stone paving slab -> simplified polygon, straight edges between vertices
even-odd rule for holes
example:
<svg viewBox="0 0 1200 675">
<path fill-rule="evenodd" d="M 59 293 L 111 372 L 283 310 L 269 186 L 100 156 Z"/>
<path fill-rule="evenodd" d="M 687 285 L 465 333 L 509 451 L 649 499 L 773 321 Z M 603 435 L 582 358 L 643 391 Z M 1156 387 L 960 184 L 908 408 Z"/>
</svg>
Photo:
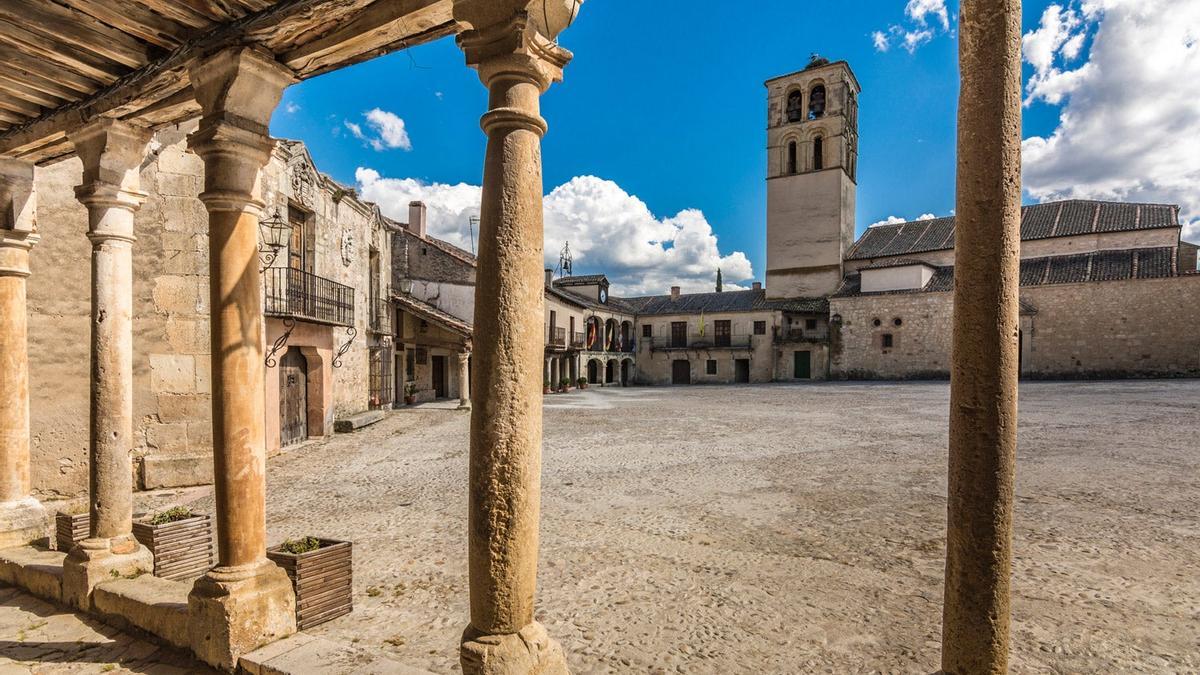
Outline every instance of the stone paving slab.
<svg viewBox="0 0 1200 675">
<path fill-rule="evenodd" d="M 216 672 L 187 655 L 120 631 L 88 617 L 72 613 L 5 584 L 0 584 L 0 675 L 20 674 L 51 675 L 104 673 L 158 675 L 208 675 Z"/>
<path fill-rule="evenodd" d="M 240 667 L 251 675 L 342 675 L 352 673 L 356 675 L 431 675 L 430 671 L 409 667 L 368 651 L 303 633 L 298 633 L 292 637 L 273 643 L 242 657 L 239 663 Z"/>
</svg>

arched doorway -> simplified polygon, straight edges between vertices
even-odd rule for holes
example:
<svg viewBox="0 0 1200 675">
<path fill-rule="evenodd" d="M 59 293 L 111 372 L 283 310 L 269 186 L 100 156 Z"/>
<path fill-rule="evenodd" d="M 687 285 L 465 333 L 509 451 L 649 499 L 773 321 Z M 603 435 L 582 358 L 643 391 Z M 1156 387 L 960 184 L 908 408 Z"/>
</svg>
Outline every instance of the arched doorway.
<svg viewBox="0 0 1200 675">
<path fill-rule="evenodd" d="M 291 347 L 280 360 L 280 442 L 282 447 L 306 440 L 308 436 L 308 367 L 306 359 L 298 347 Z"/>
<path fill-rule="evenodd" d="M 595 359 L 590 359 L 587 364 L 587 379 L 589 384 L 600 384 L 601 382 L 600 362 Z"/>
<path fill-rule="evenodd" d="M 605 383 L 614 383 L 616 380 L 616 360 L 609 360 L 606 365 L 605 372 Z"/>
<path fill-rule="evenodd" d="M 628 386 L 631 382 L 631 370 L 632 360 L 626 359 L 621 362 L 620 382 L 622 386 Z"/>
</svg>

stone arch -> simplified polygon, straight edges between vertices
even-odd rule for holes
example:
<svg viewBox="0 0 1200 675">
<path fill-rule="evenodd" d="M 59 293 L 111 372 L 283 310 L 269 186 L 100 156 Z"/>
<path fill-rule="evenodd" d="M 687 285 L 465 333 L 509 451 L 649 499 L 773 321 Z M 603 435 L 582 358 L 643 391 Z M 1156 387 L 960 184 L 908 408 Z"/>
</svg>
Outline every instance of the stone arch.
<svg viewBox="0 0 1200 675">
<path fill-rule="evenodd" d="M 621 361 L 620 368 L 620 381 L 622 386 L 629 386 L 632 382 L 633 378 L 634 362 L 632 358 L 626 358 Z"/>
<path fill-rule="evenodd" d="M 811 166 L 813 171 L 821 171 L 824 167 L 824 157 L 825 153 L 824 148 L 824 137 L 820 133 L 813 136 L 811 144 L 812 150 Z"/>
<path fill-rule="evenodd" d="M 633 330 L 633 323 L 628 320 L 623 320 L 620 324 L 620 342 L 619 347 L 621 351 L 631 351 L 632 349 L 634 335 Z"/>
<path fill-rule="evenodd" d="M 826 115 L 827 107 L 827 89 L 823 80 L 816 80 L 811 85 L 808 95 L 807 120 L 811 120 L 820 119 Z"/>
<path fill-rule="evenodd" d="M 590 351 L 603 351 L 603 341 L 604 343 L 603 325 L 599 317 L 594 315 L 587 318 L 586 323 L 586 349 Z"/>
<path fill-rule="evenodd" d="M 604 328 L 604 351 L 617 351 L 618 331 L 618 323 L 615 319 L 610 318 L 605 321 Z"/>
<path fill-rule="evenodd" d="M 603 374 L 603 364 L 598 358 L 592 358 L 587 361 L 586 374 L 587 380 L 589 384 L 602 384 Z"/>
<path fill-rule="evenodd" d="M 618 362 L 616 359 L 609 359 L 605 365 L 605 373 L 604 384 L 611 384 L 617 382 Z"/>
<path fill-rule="evenodd" d="M 786 93 L 785 98 L 784 122 L 799 122 L 805 120 L 805 115 L 803 103 L 803 91 L 798 88 L 793 88 Z"/>
</svg>

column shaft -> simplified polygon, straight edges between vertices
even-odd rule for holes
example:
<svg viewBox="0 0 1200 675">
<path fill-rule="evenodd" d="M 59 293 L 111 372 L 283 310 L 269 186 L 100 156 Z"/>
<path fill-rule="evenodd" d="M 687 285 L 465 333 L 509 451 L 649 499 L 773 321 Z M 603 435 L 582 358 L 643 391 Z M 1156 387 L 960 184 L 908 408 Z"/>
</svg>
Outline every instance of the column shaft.
<svg viewBox="0 0 1200 675">
<path fill-rule="evenodd" d="M 469 364 L 470 352 L 462 352 L 458 355 L 459 369 L 459 400 L 460 398 L 459 408 L 464 409 L 470 407 L 470 373 Z"/>
<path fill-rule="evenodd" d="M 1017 425 L 1017 399 L 1021 112 L 1020 69 L 1020 0 L 964 0 L 961 6 L 960 49 L 961 92 L 959 98 L 954 317 L 949 442 L 948 515 L 942 669 L 950 674 L 1007 673 L 1013 487 Z"/>
<path fill-rule="evenodd" d="M 39 239 L 34 223 L 35 199 L 33 188 L 33 165 L 20 161 L 0 158 L 0 548 L 25 545 L 41 536 L 46 528 L 45 508 L 31 496 L 29 402 L 27 285 L 30 251 Z"/>
<path fill-rule="evenodd" d="M 7 239 L 8 231 L 2 231 L 0 243 L 0 503 L 17 502 L 30 496 L 29 383 L 27 341 L 26 279 L 28 275 L 28 252 L 33 243 Z"/>
</svg>

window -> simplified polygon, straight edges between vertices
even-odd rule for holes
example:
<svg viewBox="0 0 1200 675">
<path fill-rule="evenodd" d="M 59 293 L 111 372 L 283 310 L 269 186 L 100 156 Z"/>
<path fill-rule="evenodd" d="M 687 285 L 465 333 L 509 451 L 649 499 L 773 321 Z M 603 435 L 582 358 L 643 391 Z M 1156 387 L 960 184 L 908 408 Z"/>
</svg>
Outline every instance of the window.
<svg viewBox="0 0 1200 675">
<path fill-rule="evenodd" d="M 881 326 L 881 320 L 878 318 L 874 318 L 872 322 L 873 326 L 877 327 Z"/>
<path fill-rule="evenodd" d="M 795 141 L 793 141 L 788 143 L 786 166 L 786 170 L 788 174 L 793 174 L 797 173 L 797 146 Z"/>
<path fill-rule="evenodd" d="M 643 338 L 652 338 L 652 324 L 642 324 L 642 334 Z"/>
<path fill-rule="evenodd" d="M 813 170 L 815 171 L 823 169 L 823 140 L 820 136 L 813 138 Z"/>
<path fill-rule="evenodd" d="M 422 347 L 417 347 L 415 351 L 416 355 L 416 365 L 427 365 L 428 361 L 428 352 L 426 348 Z"/>
<path fill-rule="evenodd" d="M 882 335 L 882 348 L 886 350 L 894 347 L 894 341 L 893 334 L 887 333 Z"/>
<path fill-rule="evenodd" d="M 809 330 L 815 330 L 817 327 L 817 319 L 810 318 L 806 320 L 805 328 Z"/>
<path fill-rule="evenodd" d="M 819 84 L 811 90 L 808 115 L 808 119 L 812 120 L 820 118 L 824 116 L 826 107 L 826 90 L 824 85 Z"/>
<path fill-rule="evenodd" d="M 765 335 L 766 331 L 766 321 L 755 321 L 753 325 L 753 330 L 755 335 Z"/>
<path fill-rule="evenodd" d="M 903 322 L 901 318 L 894 318 L 894 322 L 893 320 L 894 325 L 898 327 L 902 325 Z"/>
<path fill-rule="evenodd" d="M 289 205 L 288 210 L 288 217 L 291 230 L 288 247 L 288 266 L 293 269 L 305 270 L 305 213 L 296 208 Z"/>
<path fill-rule="evenodd" d="M 729 347 L 731 344 L 731 320 L 716 320 L 714 323 L 714 344 L 718 347 Z"/>
<path fill-rule="evenodd" d="M 795 122 L 802 121 L 804 116 L 803 109 L 802 92 L 798 91 L 794 91 L 788 96 L 787 103 L 786 118 L 788 122 Z"/>
<path fill-rule="evenodd" d="M 687 322 L 671 322 L 671 342 L 669 346 L 679 348 L 687 346 Z"/>
<path fill-rule="evenodd" d="M 713 359 L 708 359 L 706 365 L 706 373 L 709 375 L 717 375 L 717 361 Z"/>
<path fill-rule="evenodd" d="M 423 246 L 421 249 L 421 255 L 427 255 L 428 253 L 428 248 Z"/>
</svg>

